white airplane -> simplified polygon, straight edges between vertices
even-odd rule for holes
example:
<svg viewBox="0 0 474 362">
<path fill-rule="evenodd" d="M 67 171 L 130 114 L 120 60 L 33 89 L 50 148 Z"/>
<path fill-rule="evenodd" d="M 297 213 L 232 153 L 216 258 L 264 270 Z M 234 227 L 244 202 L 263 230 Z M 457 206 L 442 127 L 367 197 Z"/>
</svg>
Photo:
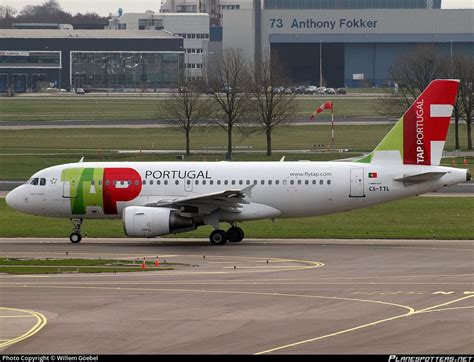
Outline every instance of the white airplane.
<svg viewBox="0 0 474 362">
<path fill-rule="evenodd" d="M 458 80 L 434 80 L 424 91 L 371 153 L 352 162 L 117 162 L 79 162 L 50 167 L 36 173 L 24 184 L 11 191 L 6 198 L 7 204 L 14 209 L 30 214 L 72 219 L 74 229 L 70 236 L 71 242 L 78 243 L 81 239 L 81 224 L 84 219 L 122 218 L 125 233 L 130 237 L 154 237 L 193 230 L 202 225 L 210 225 L 215 229 L 210 235 L 211 244 L 242 241 L 245 233 L 236 223 L 250 220 L 305 217 L 339 212 L 366 207 L 429 192 L 451 185 L 471 180 L 469 170 L 439 166 L 459 84 Z M 226 232 L 220 228 L 221 223 L 227 223 L 231 226 Z"/>
</svg>

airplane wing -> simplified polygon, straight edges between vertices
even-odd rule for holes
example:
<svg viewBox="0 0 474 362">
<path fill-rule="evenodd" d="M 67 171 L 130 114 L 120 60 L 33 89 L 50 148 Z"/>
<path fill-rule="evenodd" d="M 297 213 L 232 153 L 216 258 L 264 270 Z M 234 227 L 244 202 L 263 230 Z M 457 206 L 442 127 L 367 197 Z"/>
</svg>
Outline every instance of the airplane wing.
<svg viewBox="0 0 474 362">
<path fill-rule="evenodd" d="M 175 208 L 184 212 L 205 214 L 209 214 L 218 209 L 228 212 L 240 212 L 239 210 L 243 204 L 249 204 L 249 201 L 245 200 L 246 196 L 250 196 L 251 190 L 254 185 L 248 187 L 240 190 L 228 190 L 185 197 L 179 197 L 174 199 L 162 200 L 144 205 L 150 207 L 168 207 Z"/>
</svg>

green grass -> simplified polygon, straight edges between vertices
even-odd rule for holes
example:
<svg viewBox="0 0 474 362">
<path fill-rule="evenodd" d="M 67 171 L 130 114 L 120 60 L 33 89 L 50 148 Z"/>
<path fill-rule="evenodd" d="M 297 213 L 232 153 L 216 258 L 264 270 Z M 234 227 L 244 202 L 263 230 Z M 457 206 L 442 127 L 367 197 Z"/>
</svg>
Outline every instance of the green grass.
<svg viewBox="0 0 474 362">
<path fill-rule="evenodd" d="M 61 152 L 72 150 L 86 150 L 96 152 L 100 150 L 135 149 L 184 149 L 184 134 L 175 129 L 169 128 L 143 128 L 135 129 L 121 128 L 105 129 L 48 129 L 0 130 L 0 153 L 4 150 L 20 150 L 25 153 L 40 150 L 48 151 L 55 150 Z M 331 141 L 331 131 L 330 126 L 288 126 L 277 128 L 273 135 L 273 146 L 275 150 L 296 149 L 310 149 L 316 144 L 328 145 Z M 335 134 L 335 146 L 361 150 L 372 150 L 389 130 L 392 125 L 375 125 L 370 127 L 353 125 L 341 125 L 336 127 Z M 191 146 L 194 151 L 204 150 L 210 148 L 224 153 L 227 146 L 226 134 L 220 127 L 207 127 L 205 128 L 195 128 L 191 136 Z M 236 131 L 233 135 L 233 146 L 238 147 L 250 147 L 256 150 L 266 150 L 265 134 L 256 130 L 247 137 Z"/>
<path fill-rule="evenodd" d="M 473 239 L 474 197 L 415 197 L 407 199 L 363 209 L 332 215 L 299 219 L 282 219 L 273 224 L 270 220 L 246 222 L 241 225 L 245 232 L 247 238 L 366 238 L 411 239 Z M 0 199 L 0 237 L 62 237 L 66 243 L 72 226 L 69 220 L 32 216 L 20 213 L 6 207 L 4 199 Z M 82 226 L 83 235 L 87 236 L 82 242 L 87 243 L 87 237 L 124 237 L 121 220 L 86 220 Z M 196 231 L 177 235 L 177 237 L 198 237 L 207 238 L 212 228 L 206 226 Z"/>
<path fill-rule="evenodd" d="M 168 150 L 184 149 L 184 135 L 176 129 L 170 128 L 141 128 L 137 129 L 121 128 L 86 128 L 82 129 L 38 129 L 16 130 L 0 130 L 0 153 L 35 153 L 39 150 L 46 152 L 68 152 L 72 150 L 90 151 L 99 154 L 100 150 L 155 149 Z M 331 141 L 331 127 L 326 125 L 319 126 L 287 126 L 276 128 L 273 134 L 273 146 L 274 150 L 310 149 L 319 144 L 329 145 Z M 361 151 L 371 151 L 394 125 L 335 125 L 335 147 Z M 217 152 L 225 152 L 227 144 L 226 133 L 218 127 L 194 128 L 191 134 L 191 146 L 193 151 L 197 152 L 211 148 Z M 250 147 L 255 150 L 266 150 L 265 135 L 256 129 L 251 134 L 246 136 L 238 132 L 234 132 L 234 147 Z M 446 149 L 452 149 L 454 145 L 454 132 L 452 126 L 447 139 Z M 465 135 L 466 128 L 464 124 L 460 128 L 461 135 Z"/>
<path fill-rule="evenodd" d="M 161 264 L 157 268 L 153 262 L 147 261 L 145 270 L 141 268 L 141 262 L 136 264 L 131 260 L 115 260 L 93 259 L 22 259 L 0 258 L 0 273 L 19 274 L 47 274 L 70 273 L 83 273 L 128 272 L 166 270 L 174 270 L 169 266 L 177 264 Z"/>
<path fill-rule="evenodd" d="M 50 120 L 142 120 L 159 119 L 159 103 L 168 101 L 165 99 L 153 99 L 128 98 L 122 99 L 78 97 L 42 97 L 36 98 L 26 97 L 8 98 L 2 97 L 0 105 L 0 121 Z M 298 98 L 295 116 L 300 117 L 310 116 L 314 110 L 326 99 L 333 100 L 335 112 L 339 116 L 368 116 L 377 114 L 379 106 L 377 98 L 356 100 L 339 96 L 327 97 L 319 97 Z M 328 114 L 322 114 L 321 117 L 328 117 Z"/>
</svg>

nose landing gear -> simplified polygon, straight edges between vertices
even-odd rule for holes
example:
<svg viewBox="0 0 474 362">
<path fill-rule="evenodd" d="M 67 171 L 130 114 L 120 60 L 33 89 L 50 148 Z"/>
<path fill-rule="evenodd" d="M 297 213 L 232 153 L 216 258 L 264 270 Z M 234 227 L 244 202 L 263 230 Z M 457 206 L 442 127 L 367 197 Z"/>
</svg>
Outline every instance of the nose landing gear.
<svg viewBox="0 0 474 362">
<path fill-rule="evenodd" d="M 80 242 L 82 238 L 81 233 L 81 227 L 83 220 L 84 219 L 77 218 L 74 218 L 70 219 L 74 226 L 74 230 L 73 231 L 70 235 L 69 238 L 72 243 L 78 243 Z"/>
</svg>

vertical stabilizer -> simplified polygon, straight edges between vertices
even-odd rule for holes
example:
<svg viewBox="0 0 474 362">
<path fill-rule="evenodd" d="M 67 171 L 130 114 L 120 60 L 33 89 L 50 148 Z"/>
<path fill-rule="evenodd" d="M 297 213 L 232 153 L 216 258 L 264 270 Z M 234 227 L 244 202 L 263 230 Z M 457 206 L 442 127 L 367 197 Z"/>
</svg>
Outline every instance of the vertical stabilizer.
<svg viewBox="0 0 474 362">
<path fill-rule="evenodd" d="M 392 163 L 422 165 L 439 165 L 441 158 L 459 85 L 459 80 L 434 80 L 426 88 L 379 144 L 371 153 L 356 162 L 371 163 Z"/>
</svg>

